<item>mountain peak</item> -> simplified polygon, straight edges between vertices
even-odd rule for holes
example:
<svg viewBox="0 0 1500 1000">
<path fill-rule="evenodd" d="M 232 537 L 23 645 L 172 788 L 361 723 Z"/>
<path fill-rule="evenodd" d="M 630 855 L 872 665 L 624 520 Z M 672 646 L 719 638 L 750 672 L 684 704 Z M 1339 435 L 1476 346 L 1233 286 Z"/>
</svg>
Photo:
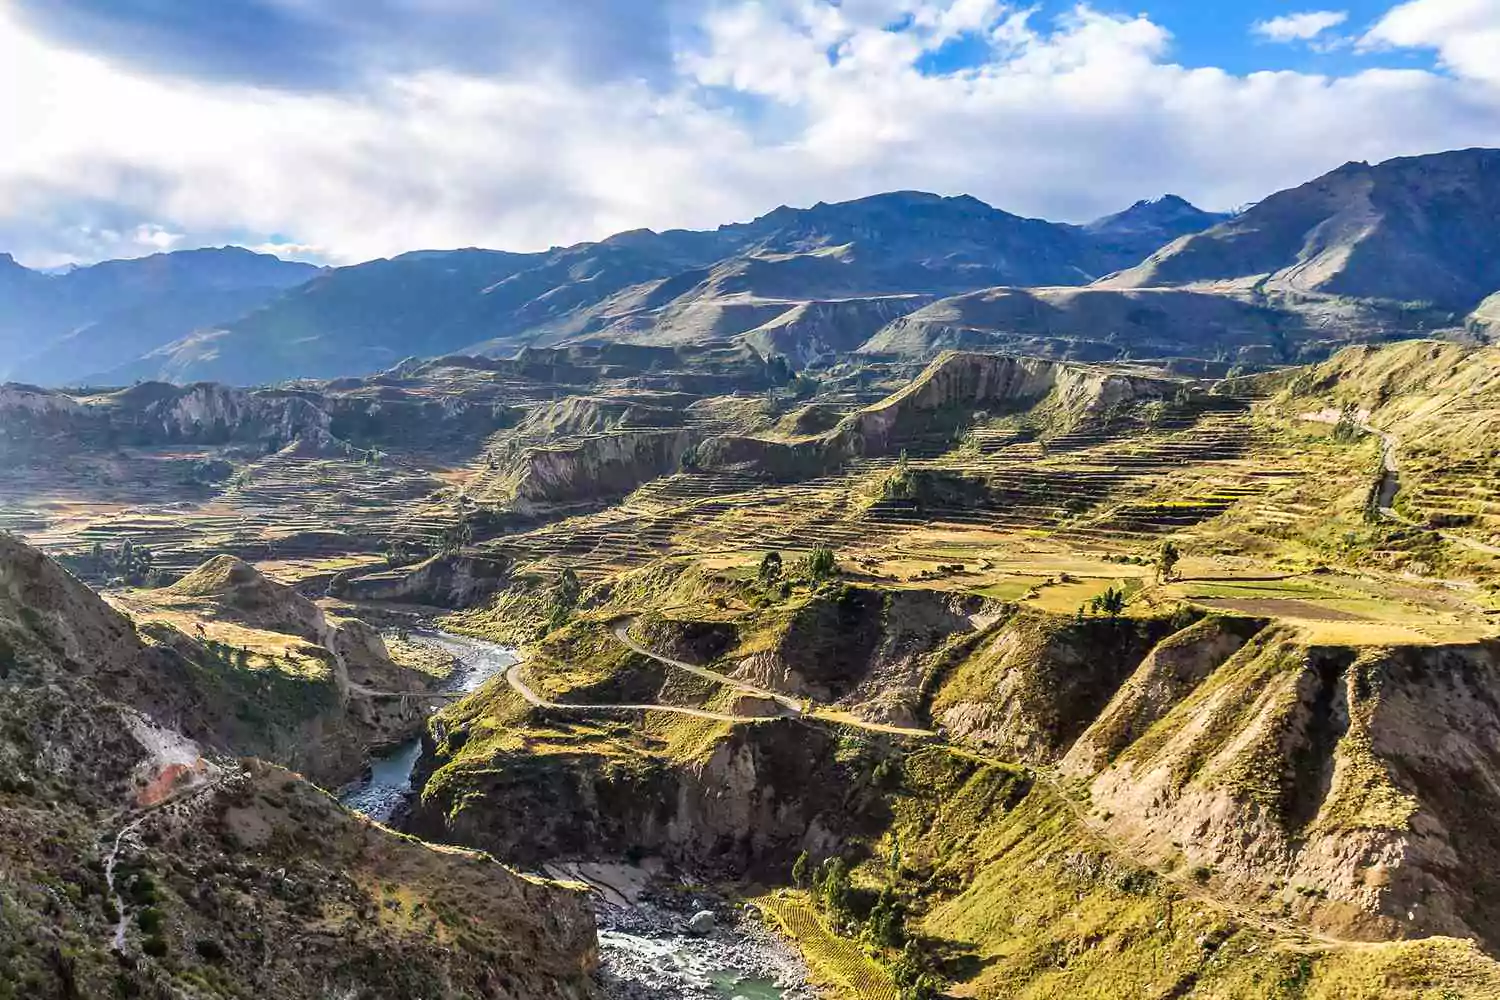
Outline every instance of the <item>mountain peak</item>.
<svg viewBox="0 0 1500 1000">
<path fill-rule="evenodd" d="M 1232 220 L 1163 250 L 1146 262 L 1105 282 L 1110 287 L 1169 287 L 1227 281 L 1255 281 L 1267 289 L 1434 303 L 1444 308 L 1467 311 L 1500 285 L 1500 257 L 1495 253 L 1494 206 L 1500 203 L 1500 150 L 1468 149 L 1388 160 L 1374 165 L 1353 161 L 1300 186 L 1271 195 Z"/>
</svg>

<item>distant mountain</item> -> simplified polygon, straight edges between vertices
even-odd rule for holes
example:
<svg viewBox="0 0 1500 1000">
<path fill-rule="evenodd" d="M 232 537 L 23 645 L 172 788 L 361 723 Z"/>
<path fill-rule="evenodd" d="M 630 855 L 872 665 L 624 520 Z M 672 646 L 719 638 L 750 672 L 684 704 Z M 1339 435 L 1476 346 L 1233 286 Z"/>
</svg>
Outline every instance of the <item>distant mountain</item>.
<svg viewBox="0 0 1500 1000">
<path fill-rule="evenodd" d="M 801 209 L 782 206 L 752 221 L 703 232 L 634 230 L 596 242 L 529 255 L 475 249 L 417 252 L 329 272 L 251 314 L 190 335 L 106 373 L 109 379 L 217 380 L 245 384 L 302 376 L 328 377 L 377 371 L 404 357 L 459 351 L 507 355 L 524 346 L 585 342 L 676 344 L 751 336 L 753 342 L 801 360 L 858 345 L 888 321 L 936 297 L 998 285 L 1081 285 L 1140 258 L 1096 239 L 1082 228 L 1015 216 L 973 199 L 906 191 Z"/>
<path fill-rule="evenodd" d="M 1208 212 L 1198 208 L 1179 196 L 1170 194 L 1158 198 L 1139 201 L 1124 211 L 1103 217 L 1083 227 L 1086 232 L 1105 248 L 1132 264 L 1178 238 L 1203 231 L 1232 218 L 1232 214 Z"/>
<path fill-rule="evenodd" d="M 237 318 L 317 274 L 320 268 L 234 247 L 159 254 L 139 259 L 111 261 L 52 274 L 25 269 L 7 255 L 0 255 L 0 375 L 45 384 L 62 384 L 117 366 L 203 326 Z"/>
<path fill-rule="evenodd" d="M 1471 149 L 1390 160 L 1375 166 L 1352 162 L 1306 184 L 1271 196 L 1242 214 L 1202 232 L 1180 238 L 1135 267 L 1100 282 L 1104 287 L 1227 286 L 1265 292 L 1314 293 L 1426 303 L 1464 313 L 1500 286 L 1500 149 Z"/>
</svg>

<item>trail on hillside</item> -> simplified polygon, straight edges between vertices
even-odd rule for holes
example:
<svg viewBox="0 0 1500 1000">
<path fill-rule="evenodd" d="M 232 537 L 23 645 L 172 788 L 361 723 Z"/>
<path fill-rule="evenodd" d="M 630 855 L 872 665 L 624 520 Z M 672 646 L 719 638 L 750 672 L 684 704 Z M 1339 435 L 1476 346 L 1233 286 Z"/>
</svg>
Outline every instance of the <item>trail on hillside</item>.
<svg viewBox="0 0 1500 1000">
<path fill-rule="evenodd" d="M 605 711 L 640 711 L 663 712 L 732 723 L 746 723 L 778 720 L 786 716 L 753 716 L 733 715 L 706 710 L 660 704 L 585 704 L 553 702 L 543 698 L 531 689 L 520 676 L 522 662 L 511 666 L 505 675 L 507 682 L 522 698 L 535 707 L 552 710 L 576 712 Z"/>
<path fill-rule="evenodd" d="M 1401 514 L 1394 509 L 1394 502 L 1400 490 L 1399 464 L 1397 458 L 1401 440 L 1394 434 L 1377 428 L 1370 423 L 1367 416 L 1359 415 L 1354 422 L 1360 429 L 1377 437 L 1381 442 L 1381 479 L 1377 490 L 1376 512 L 1383 517 L 1401 524 L 1433 531 L 1444 541 L 1488 555 L 1500 556 L 1500 547 L 1482 542 L 1448 531 L 1430 528 Z M 1300 419 L 1321 423 L 1338 423 L 1339 411 L 1326 410 L 1321 412 L 1302 414 Z"/>
<path fill-rule="evenodd" d="M 787 717 L 819 720 L 881 734 L 924 738 L 936 735 L 932 730 L 913 728 L 870 722 L 848 712 L 818 706 L 810 702 L 805 702 L 780 692 L 750 684 L 706 668 L 662 655 L 636 642 L 629 634 L 629 629 L 637 619 L 633 615 L 615 621 L 611 631 L 617 640 L 633 651 L 669 666 L 738 690 L 755 697 L 773 701 L 789 710 Z"/>
</svg>

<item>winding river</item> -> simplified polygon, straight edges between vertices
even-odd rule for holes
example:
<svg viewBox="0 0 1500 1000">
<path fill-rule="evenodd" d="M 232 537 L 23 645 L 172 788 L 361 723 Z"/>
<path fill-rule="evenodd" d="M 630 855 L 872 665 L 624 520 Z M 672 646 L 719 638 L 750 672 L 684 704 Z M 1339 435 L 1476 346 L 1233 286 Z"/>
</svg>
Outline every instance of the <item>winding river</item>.
<svg viewBox="0 0 1500 1000">
<path fill-rule="evenodd" d="M 600 950 L 605 996 L 611 1000 L 795 1000 L 813 995 L 806 985 L 806 970 L 789 948 L 747 921 L 741 924 L 730 921 L 707 936 L 686 935 L 681 916 L 644 906 L 623 908 L 600 902 L 596 907 L 600 923 Z M 422 741 L 415 738 L 373 758 L 369 777 L 344 789 L 339 796 L 343 805 L 387 825 L 397 820 L 413 792 L 412 777 L 422 756 Z M 452 654 L 460 666 L 443 690 L 468 693 L 501 676 L 519 660 L 514 648 L 449 633 L 426 631 L 411 636 Z"/>
</svg>

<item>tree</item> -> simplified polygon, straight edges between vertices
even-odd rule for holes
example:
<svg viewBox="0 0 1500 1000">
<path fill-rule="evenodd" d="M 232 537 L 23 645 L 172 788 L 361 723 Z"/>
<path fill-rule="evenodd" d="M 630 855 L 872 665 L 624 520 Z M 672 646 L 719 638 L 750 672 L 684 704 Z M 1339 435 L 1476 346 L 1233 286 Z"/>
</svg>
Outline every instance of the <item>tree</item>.
<svg viewBox="0 0 1500 1000">
<path fill-rule="evenodd" d="M 442 534 L 442 552 L 446 555 L 456 554 L 472 543 L 474 536 L 473 526 L 467 514 L 462 514 L 457 523 L 446 528 Z"/>
<path fill-rule="evenodd" d="M 808 852 L 804 850 L 796 858 L 791 869 L 791 878 L 794 886 L 801 888 L 806 888 L 808 879 L 808 871 L 811 864 Z"/>
<path fill-rule="evenodd" d="M 783 569 L 783 559 L 778 551 L 768 551 L 762 558 L 757 573 L 758 580 L 762 586 L 770 587 L 780 580 Z"/>
<path fill-rule="evenodd" d="M 570 610 L 576 607 L 581 595 L 581 584 L 575 570 L 570 567 L 566 567 L 560 572 L 554 595 L 554 601 L 557 606 Z"/>
<path fill-rule="evenodd" d="M 837 564 L 835 556 L 832 550 L 824 547 L 814 548 L 806 561 L 806 571 L 809 578 L 815 582 L 820 582 L 833 576 L 837 571 Z"/>
<path fill-rule="evenodd" d="M 1094 597 L 1091 603 L 1092 610 L 1096 613 L 1106 614 L 1111 618 L 1117 618 L 1125 610 L 1126 598 L 1123 591 L 1112 586 L 1103 593 Z"/>
<path fill-rule="evenodd" d="M 1173 541 L 1167 540 L 1162 544 L 1157 557 L 1156 571 L 1158 580 L 1163 582 L 1172 580 L 1175 576 L 1175 570 L 1180 558 L 1180 552 Z"/>
<path fill-rule="evenodd" d="M 905 906 L 891 887 L 887 886 L 881 893 L 871 910 L 865 925 L 865 932 L 869 940 L 878 946 L 885 948 L 898 948 L 906 941 L 905 922 Z"/>
<path fill-rule="evenodd" d="M 825 863 L 820 894 L 823 908 L 836 923 L 846 922 L 850 912 L 850 897 L 852 886 L 848 863 L 841 858 L 833 858 Z"/>
</svg>

